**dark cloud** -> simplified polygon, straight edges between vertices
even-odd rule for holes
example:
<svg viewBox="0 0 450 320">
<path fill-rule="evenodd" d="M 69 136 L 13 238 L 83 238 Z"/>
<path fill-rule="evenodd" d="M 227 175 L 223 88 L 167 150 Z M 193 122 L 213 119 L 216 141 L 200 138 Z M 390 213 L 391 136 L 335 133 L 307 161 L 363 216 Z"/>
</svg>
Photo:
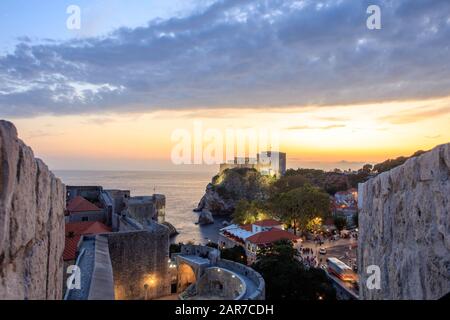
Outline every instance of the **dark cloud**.
<svg viewBox="0 0 450 320">
<path fill-rule="evenodd" d="M 363 1 L 345 0 L 304 1 L 274 0 L 229 0 L 216 2 L 205 10 L 186 17 L 152 21 L 145 27 L 133 28 L 121 28 L 106 36 L 55 42 L 48 41 L 36 43 L 24 37 L 14 52 L 0 57 L 0 115 L 11 117 L 27 117 L 42 114 L 67 114 L 140 111 L 162 109 L 268 107 L 303 105 L 340 104 L 422 98 L 448 95 L 450 87 L 450 1 L 408 0 Z M 382 11 L 382 30 L 368 30 L 366 26 L 366 9 L 369 4 L 379 4 Z"/>
</svg>

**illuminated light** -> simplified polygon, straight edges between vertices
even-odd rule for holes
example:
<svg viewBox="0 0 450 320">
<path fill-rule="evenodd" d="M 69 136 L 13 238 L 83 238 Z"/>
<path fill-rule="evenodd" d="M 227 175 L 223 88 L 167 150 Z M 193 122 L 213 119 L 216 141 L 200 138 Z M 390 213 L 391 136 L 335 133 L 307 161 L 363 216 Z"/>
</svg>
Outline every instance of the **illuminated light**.
<svg viewBox="0 0 450 320">
<path fill-rule="evenodd" d="M 144 287 L 146 288 L 148 287 L 152 287 L 156 284 L 157 280 L 156 276 L 154 275 L 149 275 L 145 277 L 143 283 L 144 283 Z"/>
<path fill-rule="evenodd" d="M 120 300 L 125 300 L 126 298 L 125 290 L 123 286 L 119 285 L 115 285 L 114 291 L 115 297 L 115 299 Z"/>
</svg>

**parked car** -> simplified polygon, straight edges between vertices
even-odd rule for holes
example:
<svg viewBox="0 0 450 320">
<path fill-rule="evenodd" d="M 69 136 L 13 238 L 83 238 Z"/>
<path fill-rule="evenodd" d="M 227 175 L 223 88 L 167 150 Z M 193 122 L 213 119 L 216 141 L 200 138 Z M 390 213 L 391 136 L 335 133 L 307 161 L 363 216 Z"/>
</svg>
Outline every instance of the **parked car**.
<svg viewBox="0 0 450 320">
<path fill-rule="evenodd" d="M 325 255 L 327 252 L 325 248 L 320 248 L 319 250 L 319 254 Z"/>
</svg>

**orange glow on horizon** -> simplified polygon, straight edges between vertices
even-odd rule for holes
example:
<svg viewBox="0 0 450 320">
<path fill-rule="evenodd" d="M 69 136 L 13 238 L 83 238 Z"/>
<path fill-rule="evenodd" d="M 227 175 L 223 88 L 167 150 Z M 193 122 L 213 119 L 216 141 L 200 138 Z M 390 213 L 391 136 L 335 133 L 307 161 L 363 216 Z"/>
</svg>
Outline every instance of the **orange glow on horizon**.
<svg viewBox="0 0 450 320">
<path fill-rule="evenodd" d="M 202 121 L 204 129 L 213 128 L 225 133 L 226 128 L 270 128 L 279 132 L 281 143 L 280 150 L 288 154 L 288 163 L 295 167 L 297 163 L 312 167 L 341 161 L 374 163 L 400 156 L 408 156 L 418 150 L 428 150 L 439 144 L 450 142 L 450 132 L 447 127 L 450 122 L 450 97 L 438 99 L 358 105 L 338 106 L 318 106 L 252 109 L 236 109 L 164 111 L 155 111 L 150 113 L 90 115 L 62 116 L 44 116 L 36 118 L 13 120 L 18 129 L 20 138 L 30 145 L 38 156 L 49 162 L 51 167 L 62 169 L 69 163 L 69 167 L 76 167 L 77 161 L 87 167 L 92 163 L 104 163 L 106 167 L 117 167 L 119 170 L 132 164 L 137 169 L 145 167 L 145 163 L 157 162 L 159 163 L 170 162 L 170 154 L 174 144 L 171 140 L 172 131 L 181 128 L 192 132 L 194 119 Z M 345 162 L 341 165 L 345 168 Z"/>
</svg>

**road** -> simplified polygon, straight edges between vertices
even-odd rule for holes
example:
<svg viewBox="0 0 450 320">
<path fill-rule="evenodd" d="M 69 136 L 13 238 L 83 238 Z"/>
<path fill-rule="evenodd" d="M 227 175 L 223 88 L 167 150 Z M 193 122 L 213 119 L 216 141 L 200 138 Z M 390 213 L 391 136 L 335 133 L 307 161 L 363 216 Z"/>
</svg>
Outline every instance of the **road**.
<svg viewBox="0 0 450 320">
<path fill-rule="evenodd" d="M 300 244 L 301 243 L 297 244 L 297 248 L 299 248 L 301 244 L 304 248 L 309 248 L 313 250 L 313 255 L 319 258 L 319 264 L 326 264 L 326 259 L 330 257 L 335 257 L 339 259 L 345 263 L 351 266 L 356 261 L 357 241 L 353 238 L 348 239 L 341 239 L 334 241 L 329 241 L 327 240 L 320 246 L 313 241 L 304 241 Z M 319 254 L 319 249 L 324 247 L 327 251 L 325 255 Z"/>
<path fill-rule="evenodd" d="M 351 267 L 356 262 L 357 240 L 353 238 L 341 239 L 334 241 L 330 241 L 326 240 L 322 245 L 319 245 L 313 241 L 307 241 L 297 244 L 297 249 L 301 246 L 305 248 L 309 248 L 313 250 L 313 254 L 305 255 L 302 256 L 318 257 L 319 265 L 326 265 L 326 259 L 332 257 L 337 258 Z M 327 275 L 332 281 L 338 291 L 339 296 L 344 299 L 358 299 L 358 292 L 350 282 L 346 282 L 339 279 L 326 271 Z M 326 249 L 326 255 L 319 254 L 320 247 Z"/>
</svg>

